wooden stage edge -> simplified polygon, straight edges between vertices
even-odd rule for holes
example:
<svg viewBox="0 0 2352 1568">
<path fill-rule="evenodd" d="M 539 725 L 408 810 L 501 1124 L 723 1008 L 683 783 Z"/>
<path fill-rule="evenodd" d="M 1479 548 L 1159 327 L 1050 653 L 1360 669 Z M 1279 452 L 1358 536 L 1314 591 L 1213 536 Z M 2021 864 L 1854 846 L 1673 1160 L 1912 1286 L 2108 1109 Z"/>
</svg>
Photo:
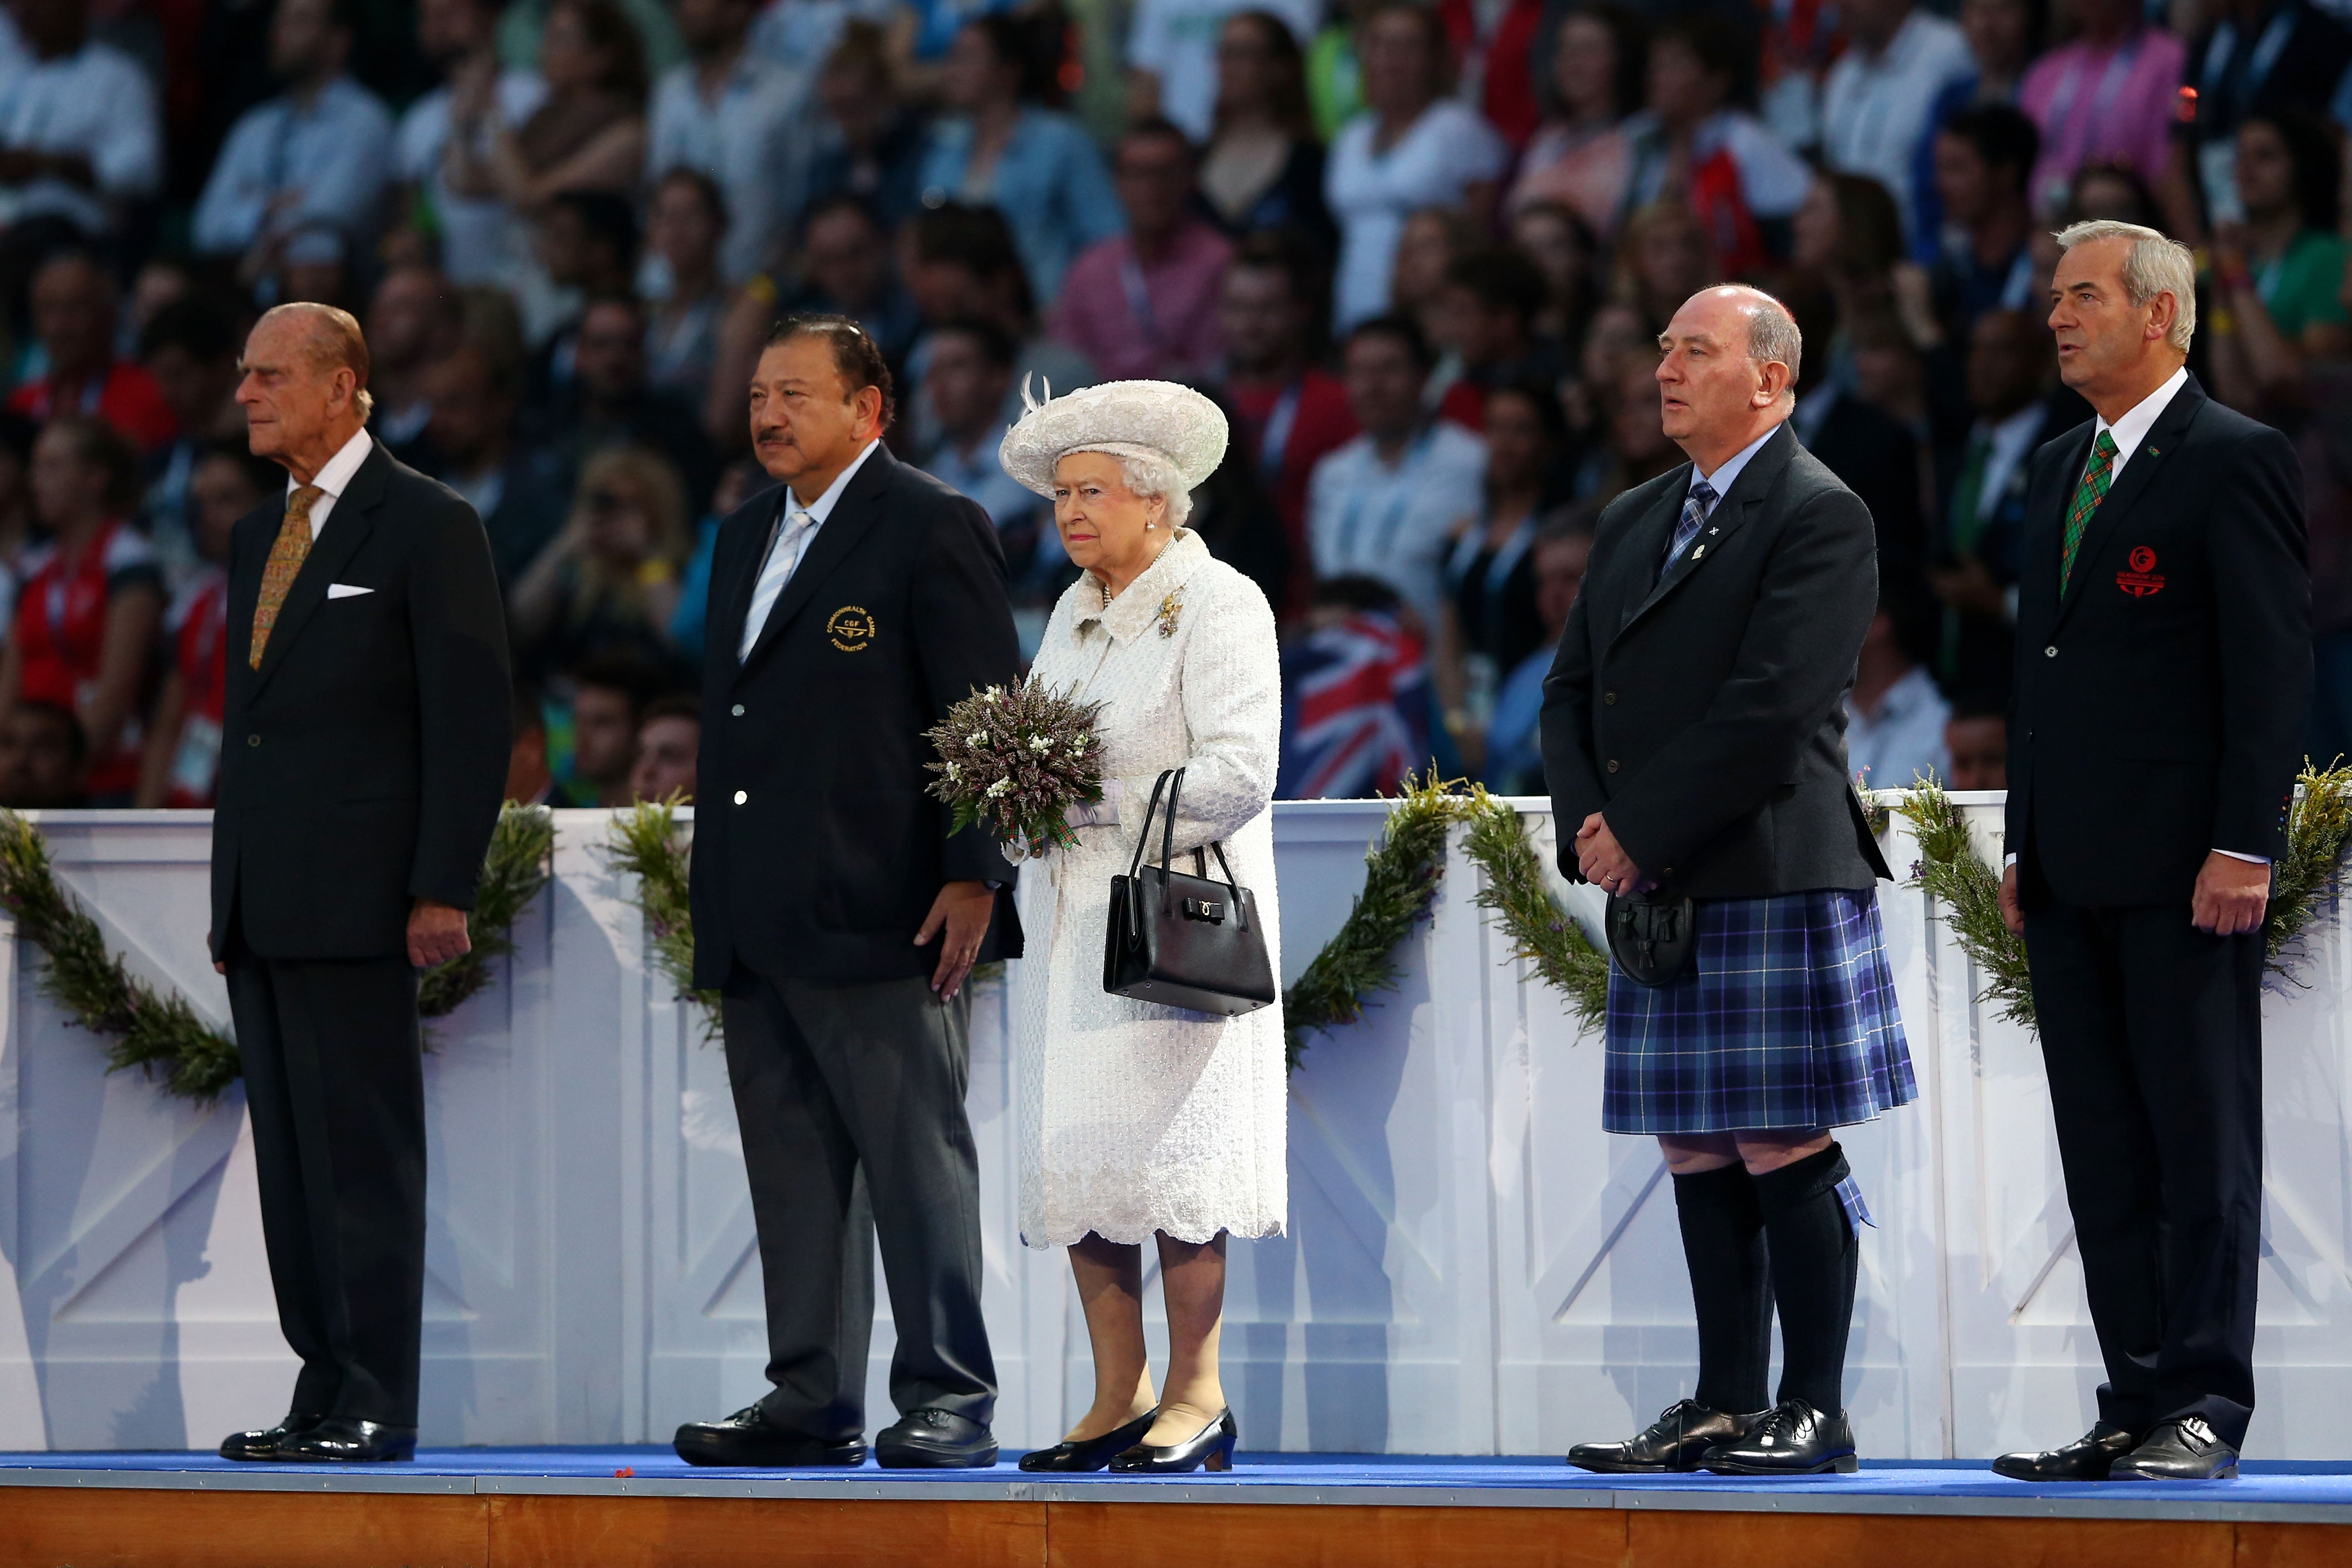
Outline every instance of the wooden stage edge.
<svg viewBox="0 0 2352 1568">
<path fill-rule="evenodd" d="M 1566 1503 L 1558 1492 L 1492 1491 L 1400 1502 L 1361 1500 L 1376 1488 L 1232 1501 L 1233 1489 L 1163 1485 L 1146 1501 L 1124 1487 L 1104 1501 L 1100 1486 L 802 1488 L 770 1496 L 751 1486 L 480 1487 L 471 1478 L 371 1477 L 369 1485 L 289 1472 L 260 1486 L 82 1471 L 0 1484 L 0 1568 L 651 1568 L 750 1562 L 864 1568 L 903 1563 L 930 1568 L 1688 1568 L 1692 1563 L 1776 1559 L 1815 1568 L 2337 1568 L 2352 1560 L 2352 1510 L 2240 1507 L 2205 1496 L 2166 1506 L 2024 1499 L 2000 1507 L 1928 1506 L 1881 1497 L 1675 1496 L 1594 1489 Z"/>
</svg>

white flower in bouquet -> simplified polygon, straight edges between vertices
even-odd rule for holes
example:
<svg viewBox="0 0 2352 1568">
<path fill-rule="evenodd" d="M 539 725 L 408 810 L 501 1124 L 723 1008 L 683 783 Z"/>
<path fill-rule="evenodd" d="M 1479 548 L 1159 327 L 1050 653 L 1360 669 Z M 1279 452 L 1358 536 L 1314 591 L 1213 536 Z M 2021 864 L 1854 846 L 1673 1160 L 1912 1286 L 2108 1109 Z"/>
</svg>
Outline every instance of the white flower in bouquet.
<svg viewBox="0 0 2352 1568">
<path fill-rule="evenodd" d="M 1077 842 L 1066 819 L 1071 805 L 1099 802 L 1103 794 L 1095 729 L 1102 704 L 1078 702 L 1074 689 L 1052 690 L 1031 679 L 1009 690 L 994 688 L 976 691 L 950 708 L 943 722 L 927 732 L 940 758 L 926 766 L 939 775 L 929 786 L 929 794 L 952 807 L 951 834 L 978 824 L 1006 846 L 1008 857 L 1017 861 Z"/>
</svg>

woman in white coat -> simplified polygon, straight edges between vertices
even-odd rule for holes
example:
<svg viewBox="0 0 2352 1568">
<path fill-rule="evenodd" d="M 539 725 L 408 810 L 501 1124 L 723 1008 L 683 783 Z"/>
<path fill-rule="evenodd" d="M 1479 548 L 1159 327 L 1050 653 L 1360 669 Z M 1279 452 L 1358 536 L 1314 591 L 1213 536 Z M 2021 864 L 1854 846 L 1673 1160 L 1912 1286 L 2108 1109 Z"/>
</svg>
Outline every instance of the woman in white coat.
<svg viewBox="0 0 2352 1568">
<path fill-rule="evenodd" d="M 1088 388 L 1034 407 L 1005 437 L 1000 457 L 1011 476 L 1054 500 L 1056 529 L 1083 575 L 1056 604 L 1034 667 L 1034 678 L 1101 708 L 1105 800 L 1071 811 L 1079 842 L 1021 878 L 1018 904 L 1031 954 L 1013 972 L 1014 1026 L 1022 1084 L 1021 1226 L 1029 1247 L 1067 1246 L 1096 1363 L 1094 1401 L 1063 1443 L 1024 1458 L 1024 1470 L 1229 1468 L 1237 1434 L 1217 1373 L 1227 1238 L 1277 1236 L 1286 1221 L 1286 1069 L 1280 1004 L 1230 1018 L 1136 1001 L 1103 990 L 1102 960 L 1112 878 L 1127 871 L 1160 773 L 1184 768 L 1175 851 L 1221 843 L 1238 883 L 1252 890 L 1270 952 L 1279 932 L 1270 817 L 1282 703 L 1274 616 L 1260 590 L 1185 529 L 1190 490 L 1214 471 L 1226 444 L 1225 418 L 1210 399 L 1172 383 L 1125 382 Z M 1157 1397 L 1147 1359 L 1140 1296 L 1141 1245 L 1158 1247 L 1169 1331 L 1170 1362 Z"/>
</svg>

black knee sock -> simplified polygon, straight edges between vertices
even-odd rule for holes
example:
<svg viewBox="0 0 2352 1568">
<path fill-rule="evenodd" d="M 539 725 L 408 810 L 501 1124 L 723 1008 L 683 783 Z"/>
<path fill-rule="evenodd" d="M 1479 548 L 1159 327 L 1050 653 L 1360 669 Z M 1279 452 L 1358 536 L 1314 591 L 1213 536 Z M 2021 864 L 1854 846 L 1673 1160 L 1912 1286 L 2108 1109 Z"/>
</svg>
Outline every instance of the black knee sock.
<svg viewBox="0 0 2352 1568">
<path fill-rule="evenodd" d="M 1843 1409 L 1843 1377 L 1858 1271 L 1858 1239 L 1836 1188 L 1850 1173 L 1840 1146 L 1833 1142 L 1825 1150 L 1754 1179 L 1769 1243 L 1771 1279 L 1780 1322 L 1783 1364 L 1779 1399 L 1802 1398 L 1821 1411 L 1832 1415 Z"/>
<path fill-rule="evenodd" d="M 1743 1165 L 1736 1163 L 1722 1169 L 1673 1177 L 1677 1212 L 1696 1311 L 1700 1353 L 1696 1401 L 1717 1411 L 1744 1414 L 1764 1409 L 1770 1352 L 1771 1283 L 1767 1265 L 1763 1215 L 1756 1187 Z"/>
</svg>

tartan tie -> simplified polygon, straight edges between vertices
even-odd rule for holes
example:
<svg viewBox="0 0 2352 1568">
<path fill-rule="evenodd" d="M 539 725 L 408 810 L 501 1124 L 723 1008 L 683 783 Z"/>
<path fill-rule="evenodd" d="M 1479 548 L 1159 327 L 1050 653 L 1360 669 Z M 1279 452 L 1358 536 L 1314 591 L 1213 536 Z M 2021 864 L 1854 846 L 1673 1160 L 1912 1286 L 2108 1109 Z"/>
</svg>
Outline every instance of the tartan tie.
<svg viewBox="0 0 2352 1568">
<path fill-rule="evenodd" d="M 250 668 L 259 669 L 268 637 L 291 586 L 314 542 L 309 516 L 314 504 L 325 492 L 314 484 L 298 488 L 289 498 L 283 524 L 268 558 L 254 618 L 249 659 Z"/>
<path fill-rule="evenodd" d="M 2113 463 L 2119 450 L 2110 430 L 2100 431 L 2092 457 L 2081 480 L 2066 517 L 2063 542 L 2061 575 L 2061 597 L 2064 595 L 2088 521 L 2098 508 L 2110 487 Z"/>
<path fill-rule="evenodd" d="M 1701 478 L 1693 484 L 1688 493 L 1666 557 L 1661 567 L 1661 574 L 1684 553 L 1703 526 L 1718 494 Z"/>
</svg>

